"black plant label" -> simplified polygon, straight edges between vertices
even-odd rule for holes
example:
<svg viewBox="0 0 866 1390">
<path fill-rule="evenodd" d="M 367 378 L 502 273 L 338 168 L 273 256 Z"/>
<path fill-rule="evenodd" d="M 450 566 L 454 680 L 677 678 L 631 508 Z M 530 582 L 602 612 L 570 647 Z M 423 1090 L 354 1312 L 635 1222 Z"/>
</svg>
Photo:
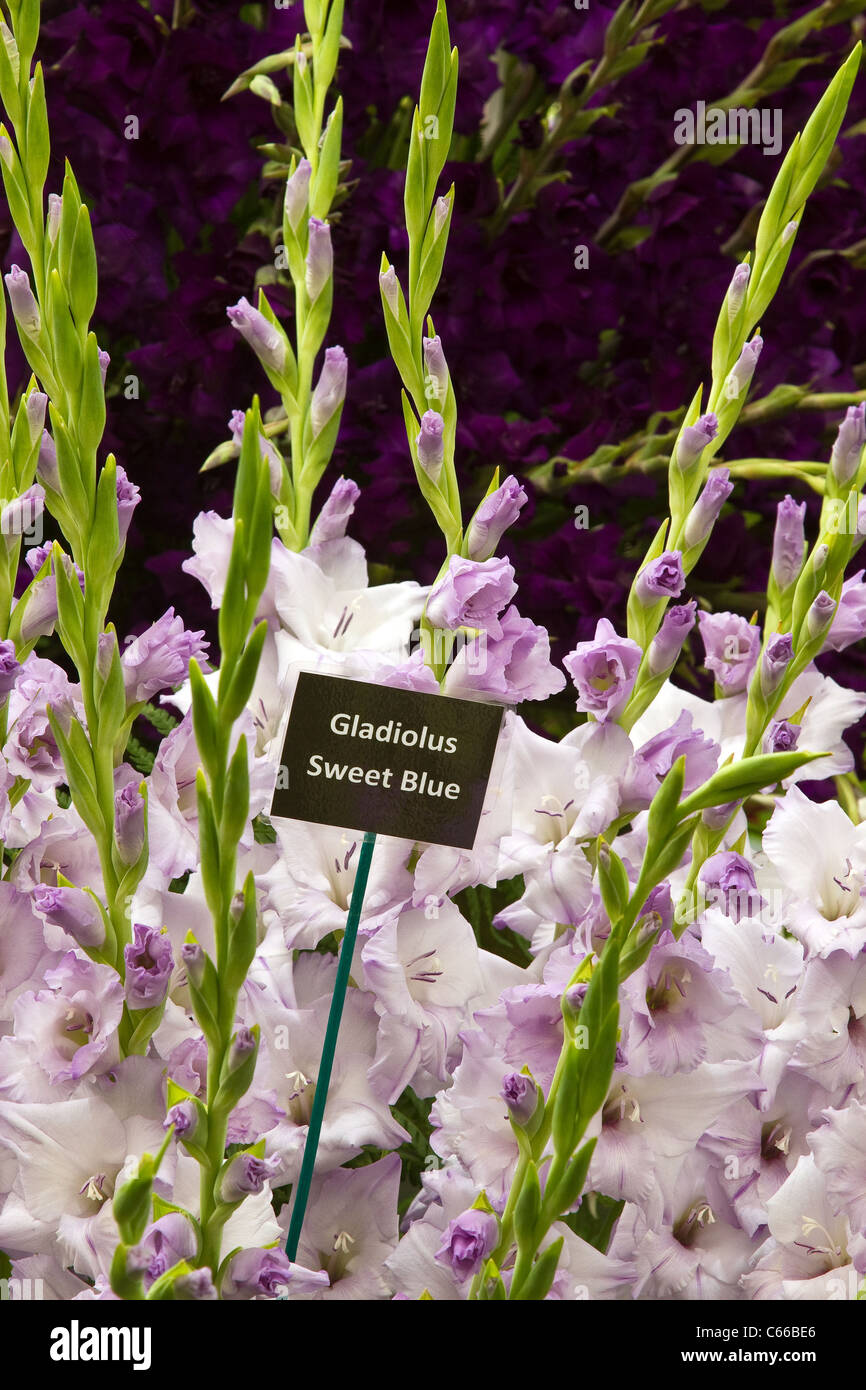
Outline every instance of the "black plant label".
<svg viewBox="0 0 866 1390">
<path fill-rule="evenodd" d="M 485 798 L 503 713 L 503 707 L 395 688 L 333 676 L 301 672 L 292 702 L 270 815 L 342 827 L 467 849 L 473 846 Z"/>
</svg>

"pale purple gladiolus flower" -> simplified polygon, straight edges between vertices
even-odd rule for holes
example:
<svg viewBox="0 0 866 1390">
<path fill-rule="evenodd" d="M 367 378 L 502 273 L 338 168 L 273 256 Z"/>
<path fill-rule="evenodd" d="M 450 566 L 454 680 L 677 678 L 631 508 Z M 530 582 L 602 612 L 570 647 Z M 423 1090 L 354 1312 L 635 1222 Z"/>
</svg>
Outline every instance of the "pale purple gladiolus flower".
<svg viewBox="0 0 866 1390">
<path fill-rule="evenodd" d="M 426 616 L 434 627 L 453 630 L 463 626 L 487 631 L 497 641 L 503 636 L 499 616 L 517 592 L 513 568 L 507 560 L 497 557 L 480 563 L 452 554 L 446 573 L 432 586 L 426 607 Z"/>
<path fill-rule="evenodd" d="M 777 689 L 793 656 L 793 634 L 778 634 L 770 638 L 762 654 L 760 683 L 763 695 L 767 697 Z"/>
<path fill-rule="evenodd" d="M 498 488 L 481 502 L 467 529 L 466 546 L 469 557 L 474 560 L 485 560 L 494 554 L 503 534 L 518 518 L 520 511 L 527 501 L 527 494 L 514 476 L 508 476 Z"/>
<path fill-rule="evenodd" d="M 19 328 L 27 337 L 35 337 L 41 330 L 41 317 L 38 303 L 31 288 L 28 274 L 13 263 L 9 273 L 4 276 L 14 317 Z"/>
<path fill-rule="evenodd" d="M 227 315 L 233 326 L 237 329 L 252 348 L 262 363 L 277 374 L 282 374 L 285 369 L 287 355 L 286 344 L 281 335 L 272 323 L 257 309 L 252 306 L 244 296 L 236 304 L 227 308 Z"/>
<path fill-rule="evenodd" d="M 843 584 L 840 599 L 833 623 L 825 638 L 822 651 L 832 650 L 841 651 L 866 636 L 866 583 L 863 579 L 865 571 L 861 570 Z"/>
<path fill-rule="evenodd" d="M 726 612 L 713 614 L 698 612 L 698 623 L 705 650 L 705 666 L 714 676 L 723 693 L 727 696 L 739 693 L 746 688 L 760 650 L 761 634 L 759 628 L 738 615 Z"/>
<path fill-rule="evenodd" d="M 532 1120 L 536 1112 L 538 1097 L 538 1087 L 532 1077 L 520 1072 L 510 1072 L 504 1078 L 500 1094 L 507 1105 L 510 1116 L 516 1124 L 524 1126 Z"/>
<path fill-rule="evenodd" d="M 311 398 L 310 415 L 313 437 L 316 438 L 342 406 L 345 398 L 348 366 L 345 352 L 341 346 L 333 346 L 326 350 L 324 363 L 316 386 Z"/>
<path fill-rule="evenodd" d="M 170 686 L 177 686 L 187 678 L 190 659 L 201 660 L 210 644 L 203 640 L 205 630 L 191 631 L 185 629 L 182 618 L 176 614 L 172 607 L 146 631 L 128 643 L 121 657 L 125 690 L 128 703 L 133 704 L 150 700 L 154 695 Z"/>
<path fill-rule="evenodd" d="M 118 521 L 119 539 L 122 545 L 127 536 L 132 515 L 139 503 L 141 494 L 138 486 L 129 479 L 124 469 L 118 465 L 116 472 L 116 482 L 118 509 Z"/>
<path fill-rule="evenodd" d="M 637 754 L 639 762 L 650 769 L 659 782 L 664 778 L 681 755 L 686 758 L 684 790 L 687 795 L 708 780 L 716 769 L 719 755 L 719 745 L 694 728 L 691 712 L 683 709 L 673 724 L 641 745 Z"/>
<path fill-rule="evenodd" d="M 501 617 L 502 637 L 498 640 L 485 633 L 465 644 L 459 651 L 446 675 L 443 693 L 460 698 L 488 699 L 507 704 L 516 704 L 528 699 L 543 699 L 562 690 L 565 685 L 565 677 L 550 663 L 550 641 L 545 629 L 520 616 L 512 604 Z"/>
<path fill-rule="evenodd" d="M 18 675 L 22 668 L 17 660 L 15 645 L 11 640 L 3 639 L 0 643 L 0 698 L 5 697 L 15 686 Z"/>
<path fill-rule="evenodd" d="M 763 751 L 767 753 L 786 752 L 796 750 L 801 732 L 801 726 L 784 720 L 772 720 L 763 740 Z"/>
<path fill-rule="evenodd" d="M 81 889 L 70 886 L 52 886 L 40 883 L 34 886 L 32 893 L 34 905 L 37 911 L 46 921 L 68 933 L 80 946 L 99 948 L 105 940 L 105 925 L 92 897 Z"/>
<path fill-rule="evenodd" d="M 635 593 L 640 603 L 645 606 L 652 606 L 661 599 L 680 596 L 685 585 L 685 576 L 683 570 L 682 557 L 680 551 L 667 551 L 645 566 L 637 577 L 635 584 Z"/>
<path fill-rule="evenodd" d="M 750 341 L 745 344 L 737 361 L 731 369 L 725 382 L 724 393 L 728 400 L 737 399 L 749 388 L 763 345 L 763 340 L 759 335 L 755 335 Z"/>
<path fill-rule="evenodd" d="M 434 398 L 443 403 L 446 397 L 449 377 L 447 365 L 439 334 L 431 338 L 423 337 L 423 350 L 425 373 L 425 385 L 428 398 Z"/>
<path fill-rule="evenodd" d="M 118 851 L 124 863 L 128 865 L 136 863 L 140 856 L 144 845 L 145 825 L 145 802 L 135 783 L 130 782 L 115 795 L 115 827 Z"/>
<path fill-rule="evenodd" d="M 295 1295 L 312 1294 L 331 1285 L 328 1275 L 324 1270 L 310 1270 L 301 1265 L 290 1263 L 284 1249 L 251 1248 L 237 1252 L 229 1262 L 222 1284 L 222 1297 L 227 1300 L 246 1299 L 284 1299 L 291 1293 Z"/>
<path fill-rule="evenodd" d="M 686 519 L 684 530 L 684 546 L 688 548 L 702 543 L 709 535 L 720 513 L 724 503 L 733 491 L 733 485 L 729 480 L 730 475 L 728 468 L 719 468 L 710 472 L 705 485 Z"/>
<path fill-rule="evenodd" d="M 836 602 L 826 591 L 821 590 L 813 601 L 806 615 L 806 625 L 810 637 L 814 639 L 831 623 L 837 608 Z"/>
<path fill-rule="evenodd" d="M 783 592 L 796 582 L 802 568 L 805 546 L 804 527 L 807 503 L 796 504 L 789 494 L 778 504 L 774 535 L 771 572 L 777 587 Z"/>
<path fill-rule="evenodd" d="M 830 465 L 833 476 L 838 485 L 845 486 L 853 479 L 857 471 L 863 446 L 866 441 L 866 401 L 848 408 L 845 418 L 840 424 L 831 454 Z"/>
<path fill-rule="evenodd" d="M 677 661 L 687 636 L 695 625 L 697 604 L 694 599 L 683 605 L 675 605 L 668 609 L 658 632 L 651 641 L 647 655 L 648 668 L 650 675 L 657 676 L 671 669 Z"/>
<path fill-rule="evenodd" d="M 309 239 L 305 273 L 305 282 L 308 295 L 312 303 L 316 300 L 332 276 L 333 268 L 333 256 L 330 224 L 312 216 L 308 224 Z"/>
<path fill-rule="evenodd" d="M 439 413 L 431 410 L 424 413 L 421 419 L 421 428 L 416 440 L 418 460 L 421 467 L 434 483 L 438 482 L 444 459 L 444 419 Z"/>
<path fill-rule="evenodd" d="M 491 1213 L 472 1208 L 450 1222 L 442 1238 L 434 1259 L 449 1266 L 459 1280 L 464 1281 L 477 1273 L 497 1243 L 499 1235 L 499 1224 L 497 1218 Z"/>
<path fill-rule="evenodd" d="M 174 1282 L 172 1288 L 175 1299 L 182 1301 L 215 1301 L 219 1300 L 219 1294 L 213 1282 L 211 1271 L 207 1269 L 193 1270 L 177 1278 Z"/>
<path fill-rule="evenodd" d="M 722 851 L 710 857 L 701 868 L 699 878 L 705 888 L 717 889 L 718 906 L 737 923 L 743 915 L 754 916 L 764 905 L 764 900 L 758 891 L 752 865 L 741 855 L 732 851 Z"/>
<path fill-rule="evenodd" d="M 608 619 L 600 619 L 597 625 L 594 640 L 578 643 L 574 651 L 562 660 L 578 691 L 577 710 L 591 714 L 600 721 L 617 718 L 627 702 L 633 687 L 642 655 L 641 647 L 631 639 L 619 637 Z"/>
<path fill-rule="evenodd" d="M 698 419 L 694 425 L 686 427 L 681 434 L 676 447 L 676 463 L 680 470 L 684 472 L 691 468 L 697 461 L 704 448 L 715 439 L 718 432 L 718 421 L 715 413 L 709 412 Z"/>
<path fill-rule="evenodd" d="M 156 1007 L 165 999 L 173 969 L 173 960 L 171 946 L 168 936 L 153 927 L 136 923 L 133 928 L 133 941 L 124 947 L 124 957 L 126 969 L 125 995 L 128 1007 L 133 1011 Z"/>
<path fill-rule="evenodd" d="M 279 1169 L 282 1161 L 278 1155 L 268 1158 L 260 1159 L 249 1153 L 237 1153 L 231 1161 L 222 1178 L 220 1193 L 223 1202 L 230 1203 L 241 1201 L 248 1195 L 260 1193 L 264 1188 L 266 1182 Z"/>
<path fill-rule="evenodd" d="M 302 158 L 286 183 L 284 198 L 284 210 L 286 218 L 293 231 L 297 230 L 307 206 L 311 171 L 311 165 L 308 159 Z"/>
</svg>

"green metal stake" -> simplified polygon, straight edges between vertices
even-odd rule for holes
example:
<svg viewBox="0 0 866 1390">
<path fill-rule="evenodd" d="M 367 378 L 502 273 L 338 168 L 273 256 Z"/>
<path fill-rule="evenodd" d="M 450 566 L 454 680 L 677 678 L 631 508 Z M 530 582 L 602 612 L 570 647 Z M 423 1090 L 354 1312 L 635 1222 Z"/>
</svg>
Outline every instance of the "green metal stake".
<svg viewBox="0 0 866 1390">
<path fill-rule="evenodd" d="M 286 1249 L 289 1260 L 295 1261 L 312 1179 L 345 997 L 376 834 L 366 831 L 362 844 L 341 948 L 311 1116 L 301 1169 L 294 1198 Z"/>
</svg>

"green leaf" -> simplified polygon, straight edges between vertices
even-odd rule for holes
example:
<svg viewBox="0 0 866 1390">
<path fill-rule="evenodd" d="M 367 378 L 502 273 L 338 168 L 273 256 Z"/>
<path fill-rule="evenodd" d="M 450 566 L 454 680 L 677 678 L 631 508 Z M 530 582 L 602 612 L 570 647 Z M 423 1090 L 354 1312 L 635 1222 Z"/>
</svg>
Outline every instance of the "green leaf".
<svg viewBox="0 0 866 1390">
<path fill-rule="evenodd" d="M 515 1293 L 512 1287 L 511 1297 L 517 1301 L 540 1301 L 544 1299 L 552 1286 L 565 1237 L 560 1236 L 540 1254 L 523 1284 Z"/>
</svg>

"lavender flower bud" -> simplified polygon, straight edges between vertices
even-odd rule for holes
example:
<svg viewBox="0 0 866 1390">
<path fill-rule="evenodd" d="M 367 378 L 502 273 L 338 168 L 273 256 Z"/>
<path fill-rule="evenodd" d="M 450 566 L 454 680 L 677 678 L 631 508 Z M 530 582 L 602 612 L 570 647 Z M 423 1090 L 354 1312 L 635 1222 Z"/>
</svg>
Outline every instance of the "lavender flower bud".
<svg viewBox="0 0 866 1390">
<path fill-rule="evenodd" d="M 19 328 L 25 335 L 32 338 L 40 333 L 41 317 L 38 303 L 31 289 L 28 274 L 13 264 L 9 273 L 4 276 L 14 317 Z"/>
<path fill-rule="evenodd" d="M 105 388 L 107 372 L 111 359 L 107 351 L 100 349 L 98 351 L 98 361 L 100 370 L 102 387 Z"/>
<path fill-rule="evenodd" d="M 853 479 L 857 472 L 861 454 L 866 437 L 866 402 L 862 402 L 857 405 L 849 407 L 844 420 L 840 424 L 831 454 L 830 464 L 833 477 L 838 485 L 844 487 Z"/>
<path fill-rule="evenodd" d="M 421 429 L 416 441 L 419 464 L 434 483 L 438 482 L 444 459 L 444 421 L 442 416 L 434 411 L 426 411 L 421 420 Z"/>
<path fill-rule="evenodd" d="M 446 223 L 450 212 L 451 204 L 451 199 L 447 196 L 442 196 L 437 198 L 433 208 L 434 226 L 434 240 L 439 238 Z"/>
<path fill-rule="evenodd" d="M 171 1107 L 168 1111 L 162 1127 L 167 1130 L 173 1125 L 176 1137 L 192 1141 L 199 1126 L 199 1113 L 192 1100 L 184 1100 Z"/>
<path fill-rule="evenodd" d="M 701 815 L 702 824 L 711 830 L 716 831 L 722 830 L 727 824 L 739 805 L 736 800 L 717 807 L 706 808 Z"/>
<path fill-rule="evenodd" d="M 497 1243 L 499 1236 L 499 1222 L 493 1213 L 471 1208 L 450 1222 L 434 1258 L 441 1263 L 449 1265 L 457 1278 L 463 1281 L 477 1273 Z"/>
<path fill-rule="evenodd" d="M 729 322 L 733 323 L 741 308 L 744 300 L 751 272 L 749 263 L 740 263 L 735 270 L 728 291 L 727 301 Z"/>
<path fill-rule="evenodd" d="M 806 503 L 796 504 L 789 494 L 778 504 L 772 556 L 772 577 L 779 590 L 784 593 L 798 578 L 802 568 L 805 546 L 804 528 L 806 509 Z"/>
<path fill-rule="evenodd" d="M 311 171 L 311 163 L 304 157 L 286 182 L 284 201 L 284 212 L 289 225 L 293 231 L 297 230 L 307 206 Z"/>
<path fill-rule="evenodd" d="M 432 338 L 423 337 L 423 351 L 425 371 L 425 386 L 428 399 L 436 399 L 444 404 L 448 387 L 448 369 L 441 343 L 441 338 L 437 335 Z"/>
<path fill-rule="evenodd" d="M 122 861 L 127 865 L 135 864 L 140 856 L 144 845 L 145 827 L 145 802 L 135 783 L 128 783 L 115 797 L 115 833 L 118 852 Z"/>
<path fill-rule="evenodd" d="M 116 472 L 116 488 L 118 508 L 118 519 L 119 539 L 121 544 L 125 543 L 133 513 L 140 500 L 140 491 L 137 485 L 131 482 L 122 466 L 118 466 Z"/>
<path fill-rule="evenodd" d="M 695 424 L 687 427 L 681 433 L 676 448 L 676 462 L 679 469 L 684 472 L 691 468 L 697 461 L 704 448 L 716 438 L 718 431 L 718 423 L 716 415 L 711 412 L 699 418 Z"/>
<path fill-rule="evenodd" d="M 52 437 L 47 430 L 43 430 L 36 466 L 37 477 L 47 487 L 55 491 L 61 491 L 57 459 L 56 447 Z"/>
<path fill-rule="evenodd" d="M 188 979 L 194 987 L 200 988 L 204 979 L 206 964 L 206 953 L 198 942 L 184 942 L 181 947 L 181 960 Z"/>
<path fill-rule="evenodd" d="M 37 911 L 49 923 L 66 932 L 85 949 L 101 947 L 105 939 L 105 926 L 92 898 L 82 890 L 71 886 L 54 887 L 46 884 L 37 884 L 32 891 L 32 898 Z"/>
<path fill-rule="evenodd" d="M 286 343 L 274 325 L 257 309 L 250 305 L 246 298 L 242 297 L 235 305 L 228 307 L 227 314 L 231 323 L 248 343 L 264 365 L 276 373 L 281 374 L 285 371 L 287 355 Z"/>
<path fill-rule="evenodd" d="M 339 345 L 326 349 L 324 364 L 311 399 L 310 414 L 313 436 L 317 437 L 342 406 L 345 398 L 347 377 L 347 359 L 344 350 Z"/>
<path fill-rule="evenodd" d="M 14 166 L 15 158 L 13 146 L 4 127 L 0 127 L 0 157 L 7 169 L 11 171 Z"/>
<path fill-rule="evenodd" d="M 657 676 L 673 668 L 678 658 L 687 636 L 695 625 L 697 603 L 693 600 L 685 604 L 669 607 L 659 630 L 652 640 L 648 650 L 648 668 L 651 676 Z"/>
<path fill-rule="evenodd" d="M 48 207 L 46 228 L 49 244 L 53 246 L 56 241 L 59 230 L 62 213 L 62 196 L 55 193 L 48 194 Z"/>
<path fill-rule="evenodd" d="M 661 599 L 679 596 L 685 586 L 685 577 L 682 564 L 682 557 L 679 551 L 667 551 L 645 566 L 635 581 L 635 593 L 638 600 L 645 607 L 652 606 Z"/>
<path fill-rule="evenodd" d="M 780 634 L 771 637 L 764 649 L 761 660 L 760 681 L 761 691 L 766 699 L 778 688 L 793 657 L 793 634 Z"/>
<path fill-rule="evenodd" d="M 281 1161 L 278 1155 L 268 1158 L 260 1159 L 249 1153 L 237 1153 L 230 1162 L 223 1176 L 220 1189 L 220 1196 L 222 1201 L 229 1204 L 241 1201 L 248 1195 L 260 1193 L 263 1189 L 266 1181 L 279 1169 Z"/>
<path fill-rule="evenodd" d="M 745 915 L 754 916 L 764 904 L 764 898 L 758 893 L 753 867 L 742 855 L 731 851 L 721 851 L 706 860 L 700 871 L 699 878 L 704 887 L 717 890 L 715 894 L 722 911 L 736 923 Z"/>
<path fill-rule="evenodd" d="M 514 476 L 508 476 L 497 489 L 482 501 L 470 522 L 466 535 L 466 545 L 468 558 L 479 561 L 484 560 L 493 555 L 504 533 L 518 518 L 520 511 L 527 501 L 527 494 Z"/>
<path fill-rule="evenodd" d="M 533 1078 L 523 1073 L 511 1072 L 504 1077 L 500 1094 L 507 1105 L 510 1117 L 515 1124 L 525 1128 L 534 1119 L 538 1101 L 538 1088 Z"/>
<path fill-rule="evenodd" d="M 724 503 L 733 490 L 733 485 L 729 480 L 730 475 L 728 468 L 720 468 L 710 472 L 705 485 L 686 519 L 684 531 L 684 546 L 688 548 L 702 543 L 710 534 Z"/>
<path fill-rule="evenodd" d="M 97 638 L 96 671 L 103 684 L 108 680 L 110 674 L 113 654 L 117 644 L 114 633 L 104 632 Z"/>
<path fill-rule="evenodd" d="M 173 969 L 173 959 L 170 941 L 166 935 L 153 927 L 135 923 L 133 930 L 133 942 L 124 947 L 124 957 L 126 970 L 125 991 L 126 1002 L 130 1010 L 150 1009 L 159 1006 L 165 999 Z"/>
<path fill-rule="evenodd" d="M 821 590 L 813 601 L 806 615 L 806 625 L 810 638 L 816 638 L 829 626 L 835 614 L 837 605 L 835 601 L 825 590 Z"/>
<path fill-rule="evenodd" d="M 200 1269 L 191 1271 L 178 1277 L 173 1283 L 172 1288 L 175 1299 L 182 1301 L 216 1301 L 219 1297 L 209 1269 Z"/>
<path fill-rule="evenodd" d="M 748 388 L 752 379 L 763 345 L 763 340 L 759 335 L 755 335 L 743 348 L 737 361 L 731 369 L 724 385 L 724 393 L 727 400 L 737 400 Z"/>
<path fill-rule="evenodd" d="M 251 1055 L 256 1052 L 257 1044 L 255 1034 L 247 1027 L 241 1027 L 232 1040 L 230 1045 L 226 1063 L 226 1069 L 228 1073 L 234 1072 L 246 1063 Z"/>
<path fill-rule="evenodd" d="M 308 225 L 309 237 L 305 276 L 306 289 L 311 302 L 315 301 L 331 278 L 333 270 L 333 254 L 331 242 L 331 232 L 329 224 L 315 217 L 310 217 Z"/>
<path fill-rule="evenodd" d="M 770 724 L 763 741 L 763 751 L 767 753 L 786 752 L 796 750 L 801 732 L 801 726 L 785 720 L 777 721 L 773 720 Z"/>
<path fill-rule="evenodd" d="M 31 444 L 35 444 L 43 432 L 48 395 L 40 391 L 34 390 L 26 397 L 25 408 Z"/>
<path fill-rule="evenodd" d="M 386 271 L 380 272 L 379 278 L 380 288 L 393 316 L 397 318 L 399 314 L 399 285 L 394 267 L 389 265 Z"/>
</svg>

